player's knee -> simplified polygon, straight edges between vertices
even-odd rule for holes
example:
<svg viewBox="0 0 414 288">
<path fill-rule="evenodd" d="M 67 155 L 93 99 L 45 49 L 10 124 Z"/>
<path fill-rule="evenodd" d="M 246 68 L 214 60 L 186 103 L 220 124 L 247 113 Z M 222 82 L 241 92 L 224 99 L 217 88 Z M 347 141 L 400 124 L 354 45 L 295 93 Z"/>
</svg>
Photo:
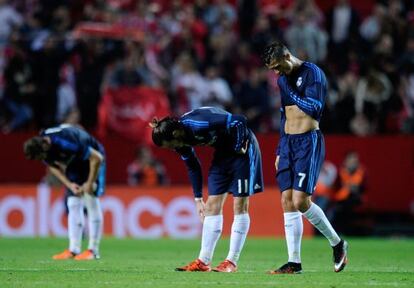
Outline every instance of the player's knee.
<svg viewBox="0 0 414 288">
<path fill-rule="evenodd" d="M 221 204 L 216 202 L 217 201 L 207 201 L 206 205 L 205 206 L 205 214 L 208 215 L 216 215 L 220 214 L 221 210 Z"/>
<path fill-rule="evenodd" d="M 294 205 L 292 199 L 288 197 L 287 197 L 282 194 L 281 200 L 281 204 L 284 211 L 292 211 L 290 210 L 294 209 Z"/>
<path fill-rule="evenodd" d="M 304 212 L 308 210 L 309 206 L 307 199 L 299 198 L 301 197 L 297 197 L 293 199 L 293 205 L 295 209 L 301 211 L 299 212 Z"/>
<path fill-rule="evenodd" d="M 233 206 L 235 215 L 240 214 L 244 214 L 248 212 L 249 197 L 237 197 L 235 198 L 234 199 L 234 204 Z"/>
</svg>

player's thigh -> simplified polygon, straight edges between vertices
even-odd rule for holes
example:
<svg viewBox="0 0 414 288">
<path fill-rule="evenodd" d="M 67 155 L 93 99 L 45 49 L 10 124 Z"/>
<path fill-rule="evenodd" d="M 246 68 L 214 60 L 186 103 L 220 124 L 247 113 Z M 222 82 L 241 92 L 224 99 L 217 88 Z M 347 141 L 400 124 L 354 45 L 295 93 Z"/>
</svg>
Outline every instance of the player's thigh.
<svg viewBox="0 0 414 288">
<path fill-rule="evenodd" d="M 290 155 L 289 146 L 286 141 L 288 141 L 284 138 L 280 144 L 280 148 L 279 161 L 276 173 L 276 177 L 277 183 L 281 192 L 283 192 L 287 190 L 292 189 L 293 185 L 294 177 L 293 172 L 292 165 L 290 162 L 289 153 Z"/>
<path fill-rule="evenodd" d="M 317 180 L 319 175 L 322 163 L 324 159 L 325 153 L 324 141 L 322 136 L 319 131 L 312 131 L 305 137 L 304 137 L 294 149 L 293 182 L 293 189 L 299 191 L 312 195 L 315 189 Z"/>
<path fill-rule="evenodd" d="M 220 195 L 229 192 L 233 193 L 232 189 L 234 181 L 234 167 L 237 167 L 234 164 L 238 157 L 237 155 L 226 155 L 222 153 L 215 153 L 213 161 L 211 166 L 209 170 L 208 181 L 208 190 L 209 195 Z M 244 167 L 239 167 L 242 169 Z"/>
<path fill-rule="evenodd" d="M 224 169 L 226 167 L 221 167 L 221 166 L 217 164 L 211 166 L 209 171 L 208 180 L 208 192 L 209 196 L 213 196 L 222 195 L 228 192 L 232 181 L 232 177 L 228 170 Z"/>
<path fill-rule="evenodd" d="M 282 195 L 284 194 L 284 191 L 291 190 L 293 186 L 294 177 L 293 170 L 290 168 L 286 168 L 284 169 L 279 169 L 277 172 L 276 177 L 277 183 L 281 192 L 283 192 Z"/>
<path fill-rule="evenodd" d="M 247 197 L 262 192 L 264 188 L 262 166 L 261 154 L 259 149 L 258 144 L 255 138 L 251 138 L 251 142 L 246 153 L 247 154 L 239 155 L 233 159 L 231 167 L 232 175 L 232 182 L 230 186 L 230 191 L 234 197 Z"/>
</svg>

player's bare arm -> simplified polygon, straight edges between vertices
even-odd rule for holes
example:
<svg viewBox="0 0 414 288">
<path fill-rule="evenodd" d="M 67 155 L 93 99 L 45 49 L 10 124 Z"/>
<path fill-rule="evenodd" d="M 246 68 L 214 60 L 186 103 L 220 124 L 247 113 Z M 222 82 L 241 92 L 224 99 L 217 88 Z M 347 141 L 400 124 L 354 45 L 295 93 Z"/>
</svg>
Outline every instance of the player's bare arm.
<svg viewBox="0 0 414 288">
<path fill-rule="evenodd" d="M 89 175 L 87 180 L 82 186 L 82 192 L 92 194 L 94 191 L 94 184 L 97 178 L 99 168 L 101 164 L 104 159 L 103 155 L 98 151 L 96 149 L 90 148 L 89 165 L 90 169 L 89 170 Z"/>
<path fill-rule="evenodd" d="M 82 194 L 82 190 L 80 186 L 78 184 L 71 182 L 59 168 L 51 166 L 48 166 L 49 171 L 64 185 L 69 189 L 75 194 L 78 195 Z"/>
</svg>

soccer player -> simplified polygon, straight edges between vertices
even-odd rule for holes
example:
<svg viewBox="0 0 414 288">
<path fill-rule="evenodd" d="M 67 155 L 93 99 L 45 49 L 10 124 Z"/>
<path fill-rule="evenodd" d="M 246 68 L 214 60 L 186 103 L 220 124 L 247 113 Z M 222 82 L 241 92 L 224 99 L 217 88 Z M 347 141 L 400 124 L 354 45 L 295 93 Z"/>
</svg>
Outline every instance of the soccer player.
<svg viewBox="0 0 414 288">
<path fill-rule="evenodd" d="M 103 146 L 93 137 L 83 130 L 74 126 L 66 124 L 44 130 L 39 136 L 31 138 L 24 143 L 24 152 L 27 159 L 40 160 L 47 164 L 50 172 L 58 178 L 66 187 L 68 212 L 68 220 L 69 248 L 58 254 L 53 256 L 53 259 L 58 260 L 72 259 L 79 260 L 88 260 L 99 259 L 99 246 L 102 234 L 103 224 L 103 217 L 99 197 L 103 195 L 105 187 L 105 151 Z M 81 253 L 81 246 L 84 223 L 84 206 L 86 206 L 89 228 L 89 244 L 88 249 Z"/>
<path fill-rule="evenodd" d="M 277 172 L 277 179 L 281 194 L 281 202 L 284 213 L 285 233 L 288 251 L 288 262 L 279 268 L 269 273 L 274 274 L 294 274 L 302 272 L 300 250 L 303 231 L 302 215 L 326 237 L 333 249 L 334 271 L 338 272 L 342 271 L 347 263 L 347 242 L 341 239 L 335 231 L 323 212 L 311 199 L 325 154 L 325 148 L 323 136 L 319 129 L 319 122 L 321 118 L 327 92 L 325 75 L 319 67 L 314 64 L 300 60 L 291 54 L 284 44 L 275 42 L 266 47 L 262 56 L 265 65 L 279 75 L 278 84 L 281 94 L 281 138 L 277 149 L 275 165 Z"/>
<path fill-rule="evenodd" d="M 178 119 L 166 117 L 159 121 L 154 119 L 151 125 L 153 129 L 152 134 L 153 142 L 158 146 L 175 150 L 185 162 L 191 180 L 197 211 L 203 224 L 202 233 L 201 250 L 197 259 L 184 267 L 176 268 L 176 271 L 195 271 L 236 272 L 238 262 L 250 225 L 250 219 L 248 211 L 249 196 L 262 191 L 263 189 L 261 154 L 255 135 L 246 125 L 246 117 L 239 115 L 233 115 L 219 108 L 207 107 L 201 107 L 185 114 Z M 228 192 L 233 194 L 234 219 L 232 226 L 229 252 L 227 258 L 212 270 L 211 263 L 216 244 L 221 235 L 223 223 L 222 209 Z M 202 187 L 203 183 L 200 163 L 192 146 L 212 146 L 215 150 L 208 177 L 208 197 L 206 202 L 203 201 Z"/>
</svg>

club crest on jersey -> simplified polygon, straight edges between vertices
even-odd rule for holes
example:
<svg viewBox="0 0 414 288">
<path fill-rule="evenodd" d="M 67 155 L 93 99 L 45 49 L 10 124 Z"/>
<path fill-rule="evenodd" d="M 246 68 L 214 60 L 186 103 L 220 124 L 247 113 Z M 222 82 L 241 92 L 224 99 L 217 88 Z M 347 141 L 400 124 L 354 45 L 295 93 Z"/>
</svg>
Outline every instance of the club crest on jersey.
<svg viewBox="0 0 414 288">
<path fill-rule="evenodd" d="M 299 77 L 297 80 L 296 85 L 297 87 L 301 86 L 302 82 L 302 77 Z"/>
</svg>

